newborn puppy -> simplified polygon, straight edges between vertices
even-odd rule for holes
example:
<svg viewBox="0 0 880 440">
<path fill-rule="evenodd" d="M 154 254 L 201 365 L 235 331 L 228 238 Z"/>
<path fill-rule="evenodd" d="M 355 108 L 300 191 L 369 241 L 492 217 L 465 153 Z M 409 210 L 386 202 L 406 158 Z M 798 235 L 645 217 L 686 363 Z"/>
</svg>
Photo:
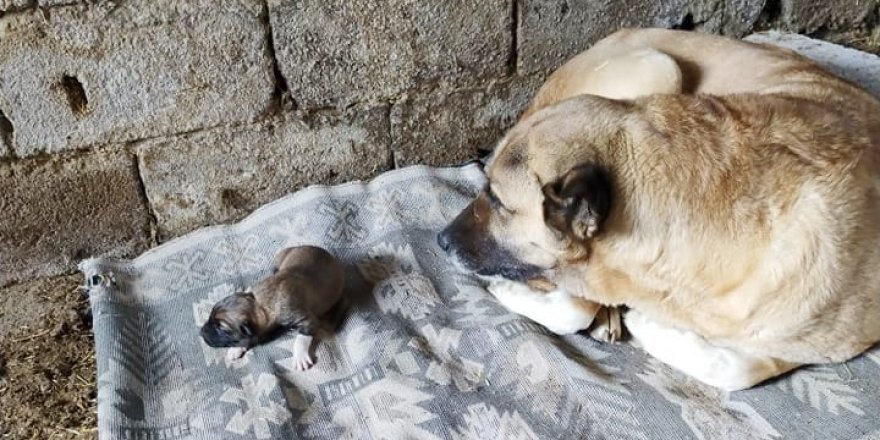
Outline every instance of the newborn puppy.
<svg viewBox="0 0 880 440">
<path fill-rule="evenodd" d="M 305 370 L 314 364 L 309 352 L 314 329 L 320 318 L 341 303 L 344 279 L 344 269 L 331 254 L 321 248 L 310 246 L 284 248 L 275 258 L 274 274 L 255 285 L 250 291 L 234 293 L 218 302 L 213 308 L 208 320 L 201 329 L 201 336 L 208 345 L 214 347 L 232 347 L 228 355 L 233 358 L 241 358 L 249 348 L 269 340 L 286 330 L 297 329 L 297 334 L 294 343 L 294 363 L 297 369 Z"/>
</svg>

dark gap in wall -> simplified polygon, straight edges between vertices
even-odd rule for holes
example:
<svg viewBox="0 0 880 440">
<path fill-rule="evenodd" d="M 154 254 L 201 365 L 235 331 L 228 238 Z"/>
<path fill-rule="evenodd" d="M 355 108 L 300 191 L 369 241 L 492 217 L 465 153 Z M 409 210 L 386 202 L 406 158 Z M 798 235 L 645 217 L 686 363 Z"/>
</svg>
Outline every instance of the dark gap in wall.
<svg viewBox="0 0 880 440">
<path fill-rule="evenodd" d="M 288 83 L 281 70 L 279 62 L 277 58 L 269 10 L 268 2 L 264 2 L 264 10 L 263 17 L 266 33 L 267 54 L 272 64 L 272 70 L 274 82 L 273 97 L 274 107 L 280 111 L 285 109 L 296 110 L 296 103 L 290 94 L 290 89 Z"/>
<path fill-rule="evenodd" d="M 224 208 L 230 208 L 234 210 L 241 211 L 247 209 L 248 202 L 246 198 L 237 190 L 230 188 L 223 188 L 220 192 L 220 199 L 221 203 Z"/>
<path fill-rule="evenodd" d="M 13 137 L 14 131 L 14 127 L 12 123 L 1 109 L 0 111 L 0 136 L 4 142 L 8 149 L 11 154 L 12 152 Z"/>
<path fill-rule="evenodd" d="M 869 31 L 880 32 L 877 28 L 880 27 L 880 2 L 874 10 L 867 18 L 865 22 Z"/>
<path fill-rule="evenodd" d="M 281 71 L 276 55 L 274 47 L 274 43 L 271 31 L 269 28 L 268 33 L 268 46 L 269 56 L 271 57 L 274 80 L 275 84 L 274 95 L 279 101 L 284 99 L 290 91 L 289 86 Z"/>
<path fill-rule="evenodd" d="M 273 63 L 273 73 L 275 80 L 275 93 L 280 95 L 289 92 L 289 87 L 279 68 L 277 61 Z"/>
<path fill-rule="evenodd" d="M 64 74 L 59 85 L 65 93 L 70 107 L 74 114 L 79 115 L 85 113 L 88 103 L 86 92 L 82 84 L 75 76 L 68 75 Z"/>
<path fill-rule="evenodd" d="M 512 36 L 511 41 L 511 45 L 508 57 L 508 75 L 515 75 L 517 71 L 518 57 L 518 39 L 519 17 L 519 0 L 512 0 L 511 13 L 511 27 L 510 31 Z"/>
<path fill-rule="evenodd" d="M 695 29 L 695 24 L 693 14 L 689 12 L 685 15 L 680 23 L 671 27 L 674 29 L 691 31 Z"/>
<path fill-rule="evenodd" d="M 781 27 L 779 22 L 782 16 L 782 0 L 767 0 L 754 26 L 753 27 L 755 32 L 768 30 Z"/>
<path fill-rule="evenodd" d="M 479 158 L 484 158 L 488 156 L 492 153 L 491 145 L 484 145 L 486 146 L 476 148 L 475 152 Z"/>
<path fill-rule="evenodd" d="M 395 155 L 395 151 L 392 149 L 390 150 L 389 159 L 389 169 L 397 169 L 398 167 L 397 160 Z"/>
<path fill-rule="evenodd" d="M 398 104 L 395 102 L 389 102 L 385 109 L 384 119 L 386 123 L 389 149 L 388 162 L 386 166 L 388 170 L 397 168 L 397 164 L 394 150 L 395 146 L 394 139 L 394 134 L 392 128 L 391 116 L 394 105 Z"/>
<path fill-rule="evenodd" d="M 132 154 L 132 166 L 137 179 L 138 192 L 142 202 L 146 208 L 148 219 L 147 230 L 145 231 L 148 235 L 148 242 L 149 248 L 160 244 L 158 229 L 158 221 L 153 207 L 146 190 L 145 184 L 140 165 L 140 159 L 137 154 Z"/>
</svg>

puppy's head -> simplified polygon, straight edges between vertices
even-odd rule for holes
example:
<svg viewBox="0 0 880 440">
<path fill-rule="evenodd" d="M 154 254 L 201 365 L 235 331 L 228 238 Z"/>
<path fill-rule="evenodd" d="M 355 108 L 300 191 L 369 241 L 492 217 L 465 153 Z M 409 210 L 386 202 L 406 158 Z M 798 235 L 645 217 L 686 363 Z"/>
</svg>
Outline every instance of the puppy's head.
<svg viewBox="0 0 880 440">
<path fill-rule="evenodd" d="M 438 236 L 438 245 L 463 269 L 485 277 L 500 277 L 520 281 L 538 278 L 548 269 L 554 268 L 567 260 L 578 260 L 587 257 L 591 241 L 597 238 L 611 213 L 614 184 L 607 154 L 628 142 L 624 125 L 629 112 L 627 104 L 593 96 L 583 96 L 560 103 L 531 115 L 512 128 L 496 149 L 487 166 L 488 186 Z"/>
<path fill-rule="evenodd" d="M 253 294 L 248 292 L 238 292 L 219 301 L 213 308 L 207 321 L 202 327 L 200 333 L 206 344 L 212 347 L 249 347 L 257 343 L 257 336 L 255 330 L 255 306 Z"/>
</svg>

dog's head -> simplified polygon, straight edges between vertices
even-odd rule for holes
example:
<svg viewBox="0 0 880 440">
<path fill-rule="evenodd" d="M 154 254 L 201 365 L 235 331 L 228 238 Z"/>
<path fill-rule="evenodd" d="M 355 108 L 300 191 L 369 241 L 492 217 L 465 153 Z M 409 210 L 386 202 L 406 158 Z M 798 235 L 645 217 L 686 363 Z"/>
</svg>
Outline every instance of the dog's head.
<svg viewBox="0 0 880 440">
<path fill-rule="evenodd" d="M 249 347 L 255 344 L 257 338 L 254 319 L 255 303 L 254 295 L 249 292 L 237 292 L 219 301 L 213 308 L 207 321 L 202 327 L 200 333 L 206 344 L 212 347 Z"/>
<path fill-rule="evenodd" d="M 598 237 L 613 208 L 614 182 L 606 152 L 614 151 L 628 142 L 625 127 L 629 104 L 591 96 L 581 96 L 552 106 L 529 116 L 512 128 L 498 146 L 486 166 L 488 185 L 438 236 L 438 245 L 463 269 L 485 277 L 500 277 L 521 281 L 540 278 L 546 270 L 556 267 L 564 261 L 582 259 L 588 255 L 591 241 Z"/>
</svg>

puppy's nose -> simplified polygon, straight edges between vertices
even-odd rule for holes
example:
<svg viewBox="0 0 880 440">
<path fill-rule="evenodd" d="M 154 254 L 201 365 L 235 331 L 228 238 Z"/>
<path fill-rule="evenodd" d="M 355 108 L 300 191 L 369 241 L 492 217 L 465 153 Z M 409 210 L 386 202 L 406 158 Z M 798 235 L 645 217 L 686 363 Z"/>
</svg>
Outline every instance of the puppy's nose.
<svg viewBox="0 0 880 440">
<path fill-rule="evenodd" d="M 450 247 L 450 235 L 446 229 L 437 235 L 437 242 L 440 248 L 444 251 L 448 251 Z"/>
</svg>

